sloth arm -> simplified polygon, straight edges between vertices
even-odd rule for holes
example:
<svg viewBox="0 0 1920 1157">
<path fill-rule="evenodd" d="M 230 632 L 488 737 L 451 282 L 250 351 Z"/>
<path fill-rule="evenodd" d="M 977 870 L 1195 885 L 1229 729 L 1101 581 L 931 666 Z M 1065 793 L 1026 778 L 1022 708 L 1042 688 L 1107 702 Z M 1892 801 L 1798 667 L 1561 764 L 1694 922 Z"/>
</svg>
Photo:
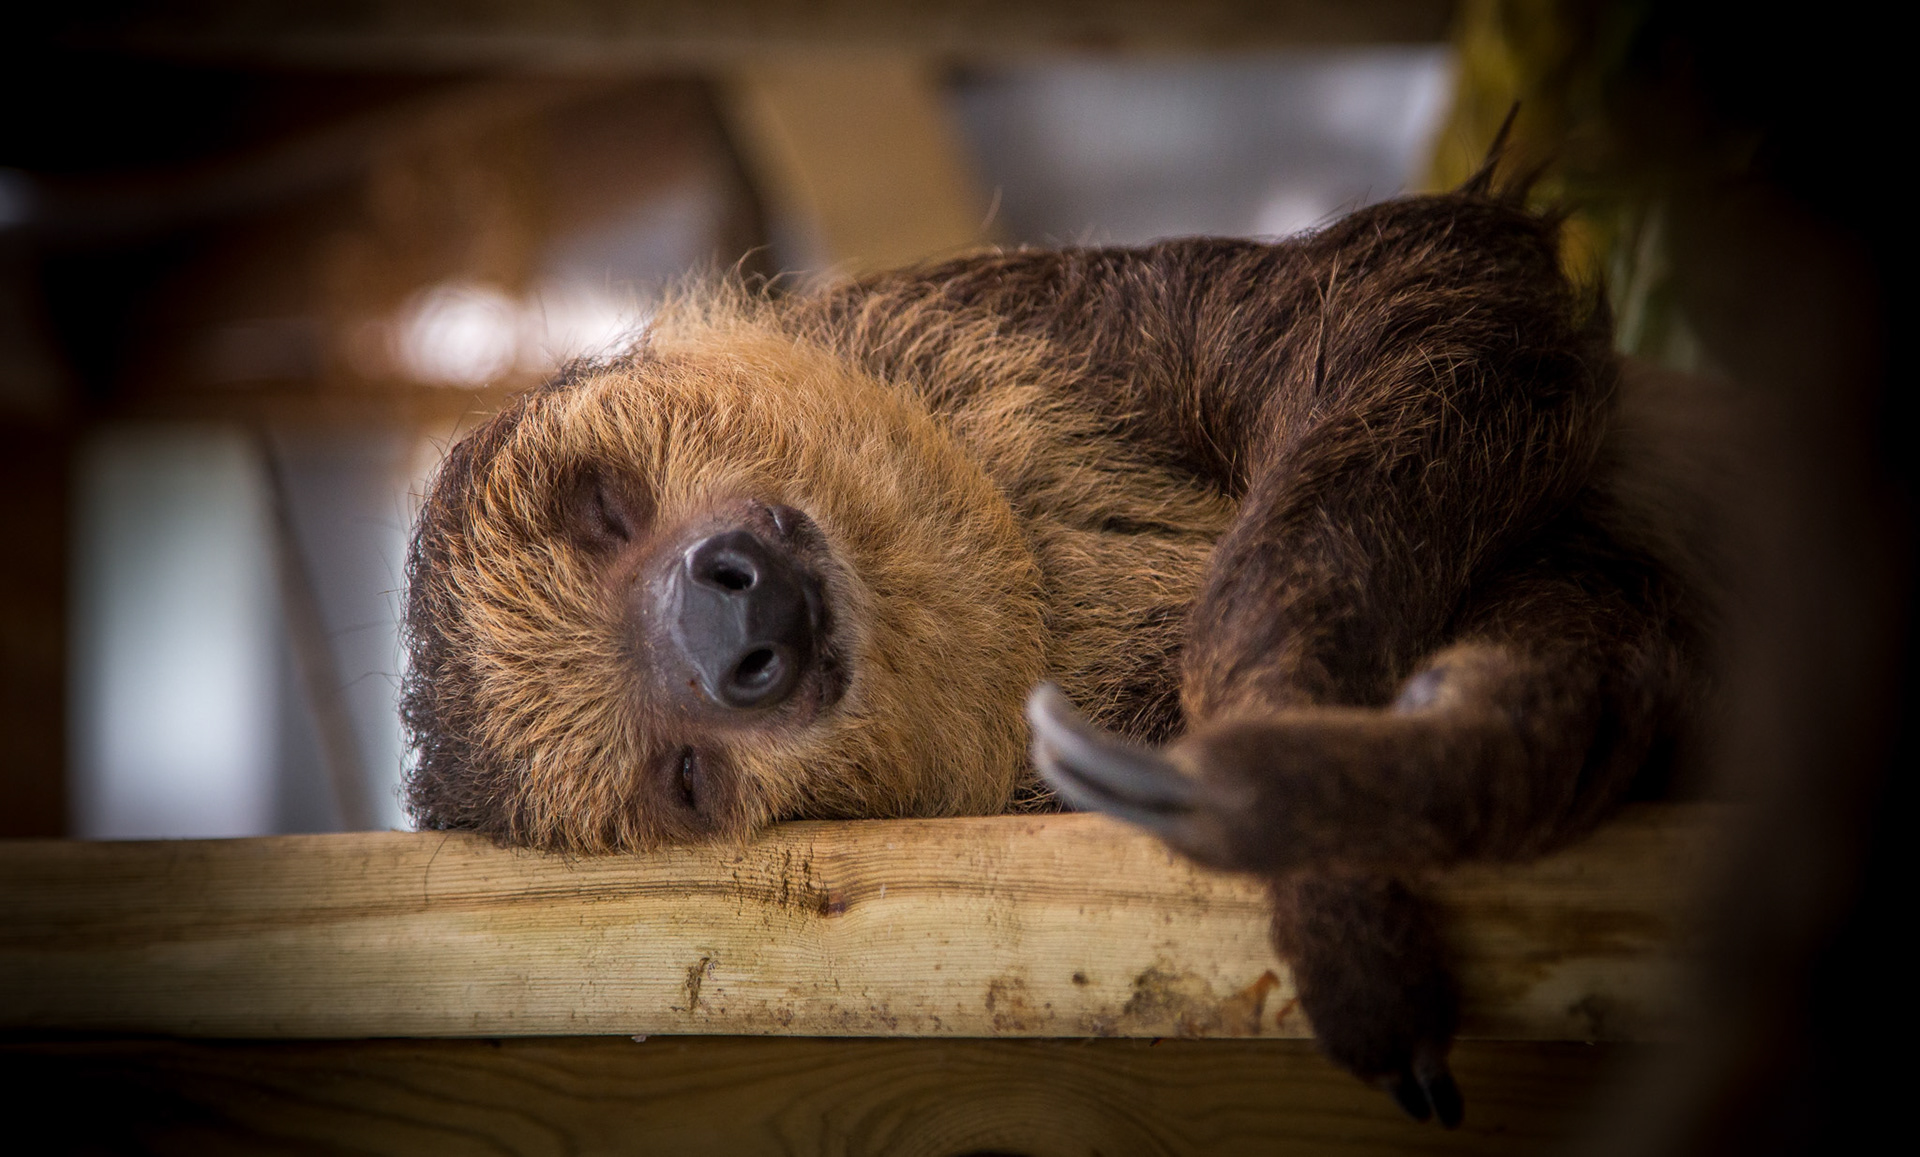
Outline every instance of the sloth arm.
<svg viewBox="0 0 1920 1157">
<path fill-rule="evenodd" d="M 1685 683 L 1686 657 L 1672 627 L 1676 604 L 1669 580 L 1648 563 L 1612 550 L 1576 515 L 1529 561 L 1493 578 L 1475 598 L 1447 643 L 1416 664 L 1393 701 L 1381 707 L 1318 704 L 1249 709 L 1201 724 L 1162 752 L 1126 744 L 1084 722 L 1054 693 L 1037 694 L 1033 709 L 1039 760 L 1068 801 L 1142 824 L 1204 863 L 1278 876 L 1310 867 L 1388 874 L 1471 858 L 1529 856 L 1592 824 L 1623 794 L 1664 732 L 1671 731 Z"/>
<path fill-rule="evenodd" d="M 1254 457 L 1239 516 L 1216 549 L 1191 617 L 1181 665 L 1190 734 L 1167 753 L 1188 783 L 1207 784 L 1231 802 L 1192 813 L 1202 823 L 1172 841 L 1221 865 L 1275 872 L 1328 863 L 1395 871 L 1473 857 L 1528 855 L 1585 826 L 1619 796 L 1649 751 L 1677 686 L 1670 585 L 1657 566 L 1615 546 L 1601 528 L 1593 476 L 1616 378 L 1603 314 L 1580 321 L 1580 304 L 1558 269 L 1551 233 L 1533 218 L 1473 219 L 1474 202 L 1445 240 L 1430 242 L 1420 261 L 1370 255 L 1372 246 L 1417 251 L 1432 231 L 1362 230 L 1344 286 L 1329 261 L 1326 334 L 1317 344 L 1314 386 L 1281 394 L 1270 408 L 1281 415 L 1301 392 L 1315 399 L 1315 420 L 1278 422 Z"/>
</svg>

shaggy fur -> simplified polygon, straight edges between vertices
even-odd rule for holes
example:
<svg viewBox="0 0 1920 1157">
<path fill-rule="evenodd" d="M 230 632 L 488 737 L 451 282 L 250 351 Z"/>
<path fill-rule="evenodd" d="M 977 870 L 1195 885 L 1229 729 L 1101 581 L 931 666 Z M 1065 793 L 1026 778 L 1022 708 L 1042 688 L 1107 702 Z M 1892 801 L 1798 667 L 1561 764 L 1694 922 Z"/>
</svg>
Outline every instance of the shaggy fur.
<svg viewBox="0 0 1920 1157">
<path fill-rule="evenodd" d="M 1642 420 L 1620 420 L 1607 315 L 1559 273 L 1554 223 L 1525 212 L 1480 181 L 1457 194 L 1392 201 L 1280 245 L 1196 238 L 1143 248 L 988 253 L 782 298 L 725 287 L 677 302 L 627 357 L 570 370 L 457 445 L 433 484 L 412 545 L 404 714 L 419 755 L 409 802 L 422 826 L 476 828 L 517 844 L 595 852 L 747 833 L 776 818 L 953 814 L 1002 810 L 1034 792 L 1020 705 L 1038 680 L 1053 680 L 1102 727 L 1154 746 L 1212 802 L 1166 838 L 1196 858 L 1274 880 L 1277 943 L 1292 961 L 1327 1053 L 1420 1113 L 1457 1121 L 1460 1101 L 1443 1064 L 1456 1016 L 1438 937 L 1406 874 L 1466 857 L 1529 855 L 1592 824 L 1615 800 L 1691 703 L 1699 607 L 1659 550 L 1676 542 L 1644 500 Z M 651 541 L 770 502 L 805 512 L 815 527 L 833 625 L 827 647 L 847 689 L 828 710 L 714 731 L 665 708 L 646 692 L 647 653 L 626 590 Z M 670 807 L 679 759 L 700 752 L 699 790 Z"/>
</svg>

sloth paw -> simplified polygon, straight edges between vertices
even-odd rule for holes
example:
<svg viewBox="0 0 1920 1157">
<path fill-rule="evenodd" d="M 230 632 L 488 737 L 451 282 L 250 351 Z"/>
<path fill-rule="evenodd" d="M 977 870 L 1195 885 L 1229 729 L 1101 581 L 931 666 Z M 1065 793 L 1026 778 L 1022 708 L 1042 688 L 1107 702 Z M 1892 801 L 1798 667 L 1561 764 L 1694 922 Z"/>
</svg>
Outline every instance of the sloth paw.
<svg viewBox="0 0 1920 1157">
<path fill-rule="evenodd" d="M 1459 998 L 1432 908 L 1396 878 L 1365 873 L 1322 871 L 1294 874 L 1272 882 L 1274 945 L 1289 960 L 1302 1007 L 1313 1026 L 1320 1050 L 1332 1061 L 1386 1093 L 1417 1122 L 1435 1118 L 1448 1129 L 1460 1124 L 1464 1102 L 1446 1060 L 1459 1020 Z"/>
<path fill-rule="evenodd" d="M 1341 962 L 1328 959 L 1295 963 L 1295 980 L 1320 1049 L 1327 1058 L 1387 1094 L 1416 1123 L 1436 1118 L 1444 1128 L 1456 1128 L 1462 1121 L 1465 1101 L 1447 1063 L 1456 1005 L 1449 980 L 1437 973 L 1421 978 L 1426 982 L 1404 985 L 1362 958 Z"/>
</svg>

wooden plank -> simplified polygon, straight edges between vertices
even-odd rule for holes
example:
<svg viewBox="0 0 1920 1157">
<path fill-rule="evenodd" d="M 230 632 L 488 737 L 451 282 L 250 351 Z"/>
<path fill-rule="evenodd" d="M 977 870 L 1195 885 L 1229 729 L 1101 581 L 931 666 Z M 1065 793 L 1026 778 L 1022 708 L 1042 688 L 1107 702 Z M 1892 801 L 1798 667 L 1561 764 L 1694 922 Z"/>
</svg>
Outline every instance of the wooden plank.
<svg viewBox="0 0 1920 1157">
<path fill-rule="evenodd" d="M 477 1154 L 829 1154 L 943 1157 L 964 1153 L 1071 1154 L 1521 1154 L 1565 1152 L 1615 1070 L 1640 1057 L 1634 1046 L 1465 1041 L 1450 1059 L 1467 1098 L 1466 1123 L 1457 1131 L 1413 1125 L 1384 1097 L 1320 1060 L 1307 1042 L 844 1040 L 656 1037 L 637 1044 L 624 1038 L 290 1043 L 150 1041 L 0 1043 L 0 1104 L 10 1099 L 9 1135 L 64 1140 L 68 1145 L 35 1152 Z"/>
<path fill-rule="evenodd" d="M 1094 1036 L 1299 1037 L 1309 1032 L 1286 969 L 1268 946 L 1262 892 L 1252 881 L 1200 871 L 1149 838 L 1092 815 L 782 824 L 746 846 L 672 848 L 641 856 L 571 859 L 504 848 L 462 834 L 383 833 L 135 843 L 0 843 L 0 1029 L 144 1032 L 237 1037 L 315 1037 L 674 1033 L 911 1036 Z M 1434 884 L 1454 910 L 1469 1035 L 1522 1039 L 1658 1038 L 1671 1018 L 1664 980 L 1713 820 L 1698 808 L 1640 808 L 1578 846 L 1531 865 L 1456 870 Z"/>
<path fill-rule="evenodd" d="M 43 23 L 72 45 L 205 58 L 398 68 L 530 68 L 550 71 L 735 60 L 747 55 L 844 47 L 968 56 L 1043 51 L 1238 51 L 1287 45 L 1438 41 L 1447 33 L 1453 0 L 1185 0 L 1177 5 L 1148 0 L 933 0 L 908 5 L 885 0 L 820 0 L 802 5 L 779 0 L 575 0 L 560 4 L 523 0 L 451 5 L 434 0 L 367 0 L 354 4 L 261 5 L 241 0 L 178 0 L 48 16 Z"/>
</svg>

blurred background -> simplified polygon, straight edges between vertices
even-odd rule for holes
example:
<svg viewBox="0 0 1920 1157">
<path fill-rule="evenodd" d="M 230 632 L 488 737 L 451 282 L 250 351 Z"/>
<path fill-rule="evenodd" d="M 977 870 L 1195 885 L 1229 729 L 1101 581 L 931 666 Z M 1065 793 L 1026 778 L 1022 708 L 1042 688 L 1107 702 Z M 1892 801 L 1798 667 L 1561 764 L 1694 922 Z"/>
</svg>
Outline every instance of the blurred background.
<svg viewBox="0 0 1920 1157">
<path fill-rule="evenodd" d="M 0 831 L 90 837 L 224 836 L 405 826 L 396 789 L 406 757 L 396 718 L 403 558 L 413 502 L 450 438 L 568 358 L 619 347 L 675 283 L 731 269 L 808 279 L 990 245 L 1133 244 L 1185 234 L 1284 236 L 1426 182 L 1457 83 L 1448 4 L 1395 2 L 1340 6 L 1199 5 L 1183 17 L 970 3 L 904 15 L 850 3 L 784 22 L 776 5 L 736 5 L 760 25 L 697 20 L 691 7 L 604 4 L 602 30 L 532 5 L 492 17 L 511 26 L 388 23 L 414 6 L 270 17 L 240 5 L 78 17 L 8 50 L 0 160 L 0 357 L 10 570 L 5 581 L 7 768 Z"/>
<path fill-rule="evenodd" d="M 1542 169 L 1536 203 L 1566 216 L 1566 264 L 1610 300 L 1622 353 L 1727 388 L 1753 415 L 1746 481 L 1724 508 L 1731 589 L 1722 641 L 1725 727 L 1709 769 L 1720 793 L 1745 801 L 1711 882 L 1687 1045 L 1656 1057 L 1594 1132 L 1593 1152 L 1801 1152 L 1851 1149 L 1905 1102 L 1904 844 L 1914 749 L 1914 377 L 1896 303 L 1912 267 L 1905 198 L 1905 38 L 1847 6 L 1780 12 L 1712 0 L 1117 0 L 503 1 L 465 7 L 418 0 L 321 5 L 83 0 L 13 17 L 0 56 L 0 836 L 217 836 L 400 827 L 397 614 L 408 525 L 419 488 L 452 438 L 568 357 L 620 347 L 677 281 L 727 270 L 808 280 L 987 245 L 1130 244 L 1191 232 L 1283 237 L 1372 200 L 1463 180 L 1516 100 L 1515 165 Z"/>
</svg>

